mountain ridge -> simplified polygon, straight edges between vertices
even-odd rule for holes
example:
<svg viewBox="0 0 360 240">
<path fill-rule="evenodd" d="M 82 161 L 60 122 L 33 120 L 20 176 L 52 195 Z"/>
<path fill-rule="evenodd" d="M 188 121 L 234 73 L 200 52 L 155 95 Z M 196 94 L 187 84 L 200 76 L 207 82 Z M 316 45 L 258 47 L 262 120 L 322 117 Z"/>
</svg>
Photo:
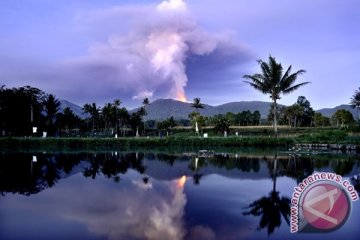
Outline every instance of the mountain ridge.
<svg viewBox="0 0 360 240">
<path fill-rule="evenodd" d="M 172 116 L 175 120 L 188 119 L 188 115 L 196 109 L 191 107 L 191 103 L 178 101 L 173 99 L 157 99 L 150 103 L 146 108 L 147 113 L 146 120 L 163 120 Z M 236 113 L 249 110 L 250 112 L 259 111 L 262 119 L 266 118 L 269 112 L 271 106 L 271 102 L 257 101 L 240 101 L 236 102 L 230 102 L 214 106 L 205 104 L 203 109 L 199 109 L 199 113 L 205 116 L 211 116 L 219 114 L 225 114 L 228 112 Z M 318 112 L 327 117 L 331 117 L 337 110 L 342 109 L 350 111 L 353 115 L 355 119 L 358 119 L 360 111 L 351 107 L 351 105 L 343 104 L 332 108 L 324 108 L 314 111 Z M 89 115 L 82 113 L 81 107 L 66 100 L 60 100 L 61 105 L 60 108 L 61 112 L 65 107 L 69 107 L 76 115 L 82 118 L 86 118 Z M 135 112 L 140 108 L 134 108 L 128 112 Z"/>
</svg>

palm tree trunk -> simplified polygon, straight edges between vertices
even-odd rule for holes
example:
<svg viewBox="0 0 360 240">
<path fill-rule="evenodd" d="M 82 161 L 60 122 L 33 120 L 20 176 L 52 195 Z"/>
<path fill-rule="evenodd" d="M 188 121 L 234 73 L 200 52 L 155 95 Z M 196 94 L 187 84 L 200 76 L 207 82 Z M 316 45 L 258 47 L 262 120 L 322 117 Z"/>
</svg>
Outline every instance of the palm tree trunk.
<svg viewBox="0 0 360 240">
<path fill-rule="evenodd" d="M 274 126 L 276 138 L 278 137 L 277 121 L 277 106 L 276 99 L 274 99 L 274 109 L 273 107 L 274 111 L 273 109 L 274 119 Z"/>
<path fill-rule="evenodd" d="M 95 124 L 95 120 L 93 117 L 92 122 L 92 136 L 94 133 Z"/>
<path fill-rule="evenodd" d="M 277 191 L 276 190 L 276 186 L 277 172 L 277 156 L 275 156 L 275 159 L 273 173 L 273 192 Z"/>
<path fill-rule="evenodd" d="M 144 120 L 144 137 L 145 135 L 145 118 Z"/>
</svg>

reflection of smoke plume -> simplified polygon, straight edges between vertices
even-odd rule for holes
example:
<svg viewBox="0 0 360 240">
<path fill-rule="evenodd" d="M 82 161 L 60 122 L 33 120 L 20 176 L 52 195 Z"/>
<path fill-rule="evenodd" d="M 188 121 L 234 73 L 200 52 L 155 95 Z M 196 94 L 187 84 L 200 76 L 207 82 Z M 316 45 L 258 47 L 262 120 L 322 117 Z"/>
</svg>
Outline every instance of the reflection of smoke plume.
<svg viewBox="0 0 360 240">
<path fill-rule="evenodd" d="M 117 187 L 115 192 L 113 187 L 106 183 L 96 183 L 101 191 L 93 191 L 93 185 L 89 185 L 83 182 L 76 188 L 77 194 L 72 194 L 68 195 L 63 193 L 69 191 L 68 187 L 64 189 L 60 187 L 54 197 L 55 201 L 51 201 L 51 208 L 56 209 L 58 215 L 86 225 L 90 232 L 100 236 L 105 236 L 109 239 L 175 239 L 183 239 L 186 234 L 183 221 L 184 209 L 187 200 L 183 190 L 183 186 L 179 187 L 178 181 L 167 183 L 145 184 L 140 180 L 136 181 L 124 182 L 122 188 Z M 49 206 L 39 204 L 38 206 L 44 213 Z"/>
<path fill-rule="evenodd" d="M 70 61 L 71 65 L 80 70 L 86 78 L 92 78 L 96 81 L 101 78 L 101 83 L 112 85 L 112 89 L 122 89 L 123 91 L 135 93 L 134 99 L 153 94 L 185 100 L 185 90 L 188 80 L 186 73 L 186 66 L 193 57 L 207 57 L 212 62 L 223 61 L 215 68 L 219 71 L 226 69 L 247 59 L 249 55 L 241 46 L 233 41 L 225 34 L 211 34 L 201 30 L 196 24 L 183 0 L 167 0 L 158 5 L 156 9 L 144 8 L 140 10 L 115 8 L 110 14 L 127 15 L 144 20 L 140 23 L 134 24 L 130 33 L 123 35 L 112 36 L 107 43 L 92 46 L 89 55 L 82 58 Z M 106 16 L 106 13 L 97 14 Z"/>
<path fill-rule="evenodd" d="M 169 202 L 162 202 L 162 206 L 158 208 L 154 208 L 150 216 L 150 220 L 152 227 L 147 229 L 147 231 L 145 234 L 148 239 L 159 239 L 159 235 L 163 239 L 181 239 L 185 236 L 185 232 L 182 225 L 185 203 L 186 205 L 186 198 L 183 192 L 183 184 L 180 188 L 178 184 L 174 190 L 172 200 Z"/>
</svg>

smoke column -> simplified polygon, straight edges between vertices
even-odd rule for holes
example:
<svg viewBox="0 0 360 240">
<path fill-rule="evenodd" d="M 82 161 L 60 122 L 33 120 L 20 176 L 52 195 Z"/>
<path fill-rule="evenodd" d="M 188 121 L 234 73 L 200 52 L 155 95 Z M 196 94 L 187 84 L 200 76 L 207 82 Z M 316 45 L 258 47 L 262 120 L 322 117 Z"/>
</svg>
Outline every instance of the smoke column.
<svg viewBox="0 0 360 240">
<path fill-rule="evenodd" d="M 185 90 L 188 82 L 187 69 L 190 66 L 200 72 L 207 73 L 210 69 L 219 73 L 249 59 L 249 54 L 241 45 L 234 41 L 232 35 L 227 32 L 217 33 L 210 33 L 203 30 L 197 24 L 183 0 L 166 0 L 156 6 L 128 7 L 118 6 L 96 12 L 90 13 L 86 16 L 77 17 L 80 19 L 90 19 L 95 24 L 87 23 L 87 25 L 95 25 L 97 19 L 108 18 L 106 24 L 115 24 L 123 19 L 123 15 L 127 17 L 129 29 L 125 30 L 120 34 L 108 32 L 107 42 L 92 44 L 87 55 L 67 61 L 70 70 L 67 79 L 76 78 L 76 82 L 79 86 L 90 85 L 83 82 L 92 82 L 91 86 L 96 87 L 98 94 L 106 94 L 110 91 L 117 94 L 125 93 L 134 99 L 141 100 L 147 97 L 168 97 L 186 102 L 186 95 Z M 205 81 L 205 79 L 195 79 L 192 81 Z M 201 59 L 201 61 L 192 61 L 195 59 Z"/>
</svg>

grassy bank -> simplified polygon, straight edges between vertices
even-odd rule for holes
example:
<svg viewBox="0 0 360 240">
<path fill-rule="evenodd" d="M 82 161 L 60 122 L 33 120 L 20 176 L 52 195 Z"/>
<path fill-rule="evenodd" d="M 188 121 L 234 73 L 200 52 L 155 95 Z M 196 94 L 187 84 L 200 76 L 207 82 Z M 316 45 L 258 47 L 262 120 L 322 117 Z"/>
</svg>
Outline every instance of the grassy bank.
<svg viewBox="0 0 360 240">
<path fill-rule="evenodd" d="M 0 149 L 27 148 L 51 148 L 74 149 L 92 149 L 96 148 L 109 149 L 114 149 L 132 147 L 180 147 L 184 146 L 195 147 L 213 147 L 217 146 L 230 147 L 236 147 L 240 146 L 249 147 L 273 147 L 277 146 L 282 147 L 286 147 L 295 143 L 292 138 L 286 138 L 260 137 L 218 137 L 202 138 L 191 136 L 193 137 L 168 137 L 160 138 L 156 137 L 148 138 L 117 138 L 119 139 L 111 138 L 33 138 L 22 138 L 18 137 L 4 138 L 0 138 Z"/>
<path fill-rule="evenodd" d="M 136 137 L 120 138 L 48 138 L 26 137 L 6 137 L 0 138 L 0 149 L 16 149 L 20 148 L 25 149 L 39 148 L 60 149 L 118 149 L 132 147 L 219 147 L 287 147 L 296 144 L 351 144 L 360 145 L 360 136 L 350 136 L 346 133 L 341 131 L 325 131 L 325 132 L 310 134 L 304 134 L 294 137 L 286 137 L 282 136 L 277 139 L 272 136 L 244 136 L 216 137 L 202 138 L 194 136 L 173 136 L 160 138 L 156 137 L 147 138 L 143 137 L 135 138 Z"/>
</svg>

